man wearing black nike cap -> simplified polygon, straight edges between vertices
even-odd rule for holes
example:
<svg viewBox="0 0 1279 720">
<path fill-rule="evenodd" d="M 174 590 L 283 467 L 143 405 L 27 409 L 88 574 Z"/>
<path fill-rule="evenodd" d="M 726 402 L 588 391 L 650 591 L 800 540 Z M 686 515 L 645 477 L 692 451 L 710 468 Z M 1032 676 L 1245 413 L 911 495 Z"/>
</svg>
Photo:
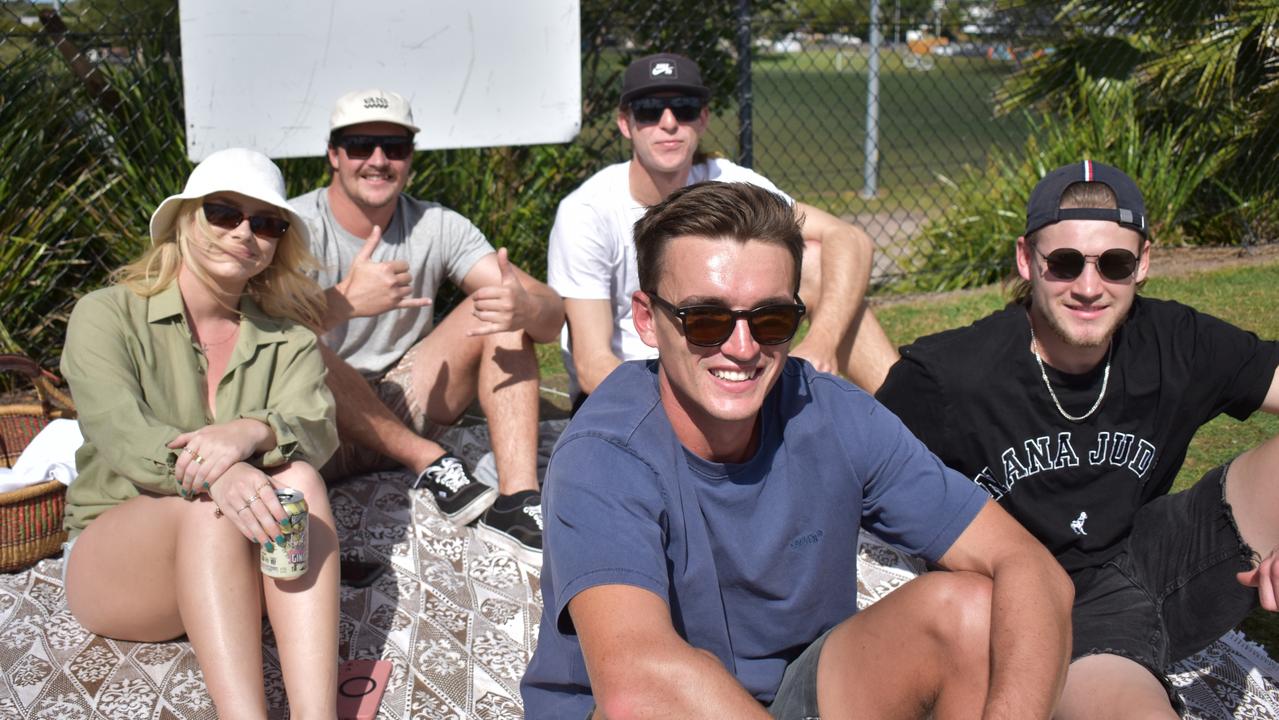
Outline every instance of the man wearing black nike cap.
<svg viewBox="0 0 1279 720">
<path fill-rule="evenodd" d="M 1178 700 L 1164 676 L 1169 665 L 1209 645 L 1258 605 L 1279 612 L 1279 438 L 1274 438 L 1209 472 L 1188 491 L 1167 495 L 1197 428 L 1223 412 L 1242 420 L 1258 409 L 1279 414 L 1279 345 L 1177 303 L 1136 296 L 1149 272 L 1151 245 L 1143 198 L 1133 180 L 1116 168 L 1086 160 L 1055 169 L 1031 192 L 1025 234 L 1016 241 L 1016 264 L 1021 280 L 1008 307 L 967 327 L 926 337 L 905 348 L 877 396 L 944 462 L 983 487 L 1054 553 L 1075 582 L 1073 658 L 1056 718 L 1174 717 Z"/>
<path fill-rule="evenodd" d="M 643 213 L 678 189 L 701 181 L 746 182 L 782 196 L 801 218 L 805 246 L 799 295 L 809 310 L 809 331 L 791 352 L 824 372 L 841 373 L 871 393 L 876 390 L 897 355 L 865 302 L 874 248 L 869 237 L 859 228 L 817 208 L 792 200 L 768 179 L 748 168 L 702 152 L 698 143 L 710 125 L 709 92 L 696 62 L 678 53 L 659 53 L 632 60 L 623 75 L 616 120 L 619 131 L 632 145 L 632 159 L 601 169 L 560 203 L 548 243 L 548 284 L 564 298 L 567 324 L 561 338 L 575 406 L 623 361 L 655 357 L 655 351 L 641 341 L 633 320 L 631 298 L 639 288 L 632 228 Z"/>
</svg>

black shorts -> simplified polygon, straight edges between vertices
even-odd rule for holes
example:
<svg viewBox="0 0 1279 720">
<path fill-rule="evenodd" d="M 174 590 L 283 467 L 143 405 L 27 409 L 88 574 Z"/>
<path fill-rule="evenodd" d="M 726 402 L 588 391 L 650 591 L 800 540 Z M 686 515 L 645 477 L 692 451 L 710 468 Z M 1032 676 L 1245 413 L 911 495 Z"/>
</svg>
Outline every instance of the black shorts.
<svg viewBox="0 0 1279 720">
<path fill-rule="evenodd" d="M 1258 604 L 1257 590 L 1238 584 L 1235 574 L 1253 568 L 1254 554 L 1240 536 L 1224 492 L 1228 463 L 1207 472 L 1190 490 L 1154 499 L 1139 510 L 1122 552 L 1102 566 L 1078 570 L 1071 574 L 1075 587 L 1072 660 L 1095 654 L 1113 654 L 1133 660 L 1150 670 L 1173 694 L 1164 674 L 1168 666 L 1201 650 L 1241 622 Z"/>
<path fill-rule="evenodd" d="M 787 665 L 777 693 L 768 707 L 769 714 L 778 720 L 820 720 L 817 702 L 817 670 L 822 649 L 826 640 L 834 628 L 830 628 L 808 646 L 801 655 Z"/>
</svg>

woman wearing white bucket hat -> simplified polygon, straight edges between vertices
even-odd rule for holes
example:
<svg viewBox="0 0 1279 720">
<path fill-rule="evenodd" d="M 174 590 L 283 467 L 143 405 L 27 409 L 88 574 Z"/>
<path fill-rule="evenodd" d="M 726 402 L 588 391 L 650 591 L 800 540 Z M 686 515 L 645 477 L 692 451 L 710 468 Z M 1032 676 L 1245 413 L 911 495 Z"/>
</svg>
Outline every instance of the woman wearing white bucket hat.
<svg viewBox="0 0 1279 720">
<path fill-rule="evenodd" d="M 334 409 L 313 330 L 324 310 L 321 289 L 303 273 L 314 262 L 307 249 L 305 225 L 287 205 L 281 172 L 266 156 L 245 149 L 214 152 L 193 170 L 183 192 L 165 199 L 150 218 L 151 250 L 117 273 L 118 284 L 87 294 L 72 312 L 61 366 L 77 404 L 85 443 L 76 455 L 80 475 L 68 491 L 66 525 L 71 537 L 65 557 L 65 585 L 70 611 L 88 630 L 132 641 L 163 641 L 186 634 L 192 643 L 219 717 L 266 718 L 261 658 L 261 617 L 267 614 L 276 639 L 292 717 L 335 717 L 338 605 L 337 537 L 325 487 L 316 470 L 336 448 Z M 260 574 L 257 547 L 284 541 L 289 517 L 272 490 L 287 487 L 302 491 L 309 506 L 309 565 L 301 577 L 281 581 Z"/>
</svg>

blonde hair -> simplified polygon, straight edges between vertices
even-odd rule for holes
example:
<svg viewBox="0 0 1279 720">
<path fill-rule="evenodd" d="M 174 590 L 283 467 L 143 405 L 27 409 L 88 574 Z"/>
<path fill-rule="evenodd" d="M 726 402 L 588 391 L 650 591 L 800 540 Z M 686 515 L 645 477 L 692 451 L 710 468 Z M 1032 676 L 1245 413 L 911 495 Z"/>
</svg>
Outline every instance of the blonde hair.
<svg viewBox="0 0 1279 720">
<path fill-rule="evenodd" d="M 276 244 L 275 253 L 270 266 L 248 280 L 245 291 L 268 316 L 290 319 L 319 331 L 326 308 L 325 296 L 319 285 L 304 272 L 320 268 L 294 222 Z M 136 260 L 115 271 L 111 278 L 143 297 L 150 297 L 167 288 L 176 279 L 184 258 L 190 254 L 191 242 L 202 242 L 217 246 L 219 240 L 202 212 L 203 197 L 181 201 L 172 232 L 174 237 L 160 239 Z M 212 289 L 214 283 L 201 266 L 191 262 L 187 269 L 200 281 Z"/>
</svg>

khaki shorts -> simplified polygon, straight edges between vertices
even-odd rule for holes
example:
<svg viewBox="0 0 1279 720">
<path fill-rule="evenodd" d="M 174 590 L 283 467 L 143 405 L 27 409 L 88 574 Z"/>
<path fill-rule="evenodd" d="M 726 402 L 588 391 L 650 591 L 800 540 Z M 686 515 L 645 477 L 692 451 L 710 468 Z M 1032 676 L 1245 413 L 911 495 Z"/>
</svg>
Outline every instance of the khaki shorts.
<svg viewBox="0 0 1279 720">
<path fill-rule="evenodd" d="M 371 389 L 386 407 L 409 428 L 422 438 L 437 440 L 449 426 L 433 424 L 428 418 L 425 403 L 416 398 L 413 389 L 413 358 L 418 350 L 416 346 L 406 353 L 397 364 L 380 377 L 368 380 Z M 401 467 L 397 462 L 372 450 L 356 444 L 343 437 L 339 437 L 339 447 L 320 472 L 325 481 L 335 481 L 354 475 L 383 470 L 397 469 Z"/>
</svg>

